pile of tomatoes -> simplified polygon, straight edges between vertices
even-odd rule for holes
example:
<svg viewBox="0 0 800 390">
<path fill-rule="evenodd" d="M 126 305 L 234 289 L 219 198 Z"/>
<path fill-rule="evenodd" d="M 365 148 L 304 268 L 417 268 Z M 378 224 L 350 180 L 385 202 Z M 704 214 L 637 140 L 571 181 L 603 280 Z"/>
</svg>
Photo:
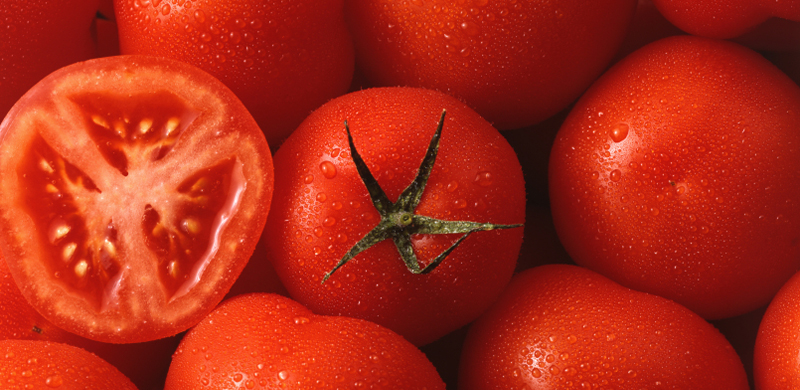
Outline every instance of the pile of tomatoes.
<svg viewBox="0 0 800 390">
<path fill-rule="evenodd" d="M 798 322 L 800 313 L 800 177 L 800 1 L 610 0 L 595 1 L 461 0 L 77 0 L 35 1 L 7 0 L 0 4 L 0 250 L 0 387 L 4 389 L 578 389 L 792 389 L 800 387 Z"/>
</svg>

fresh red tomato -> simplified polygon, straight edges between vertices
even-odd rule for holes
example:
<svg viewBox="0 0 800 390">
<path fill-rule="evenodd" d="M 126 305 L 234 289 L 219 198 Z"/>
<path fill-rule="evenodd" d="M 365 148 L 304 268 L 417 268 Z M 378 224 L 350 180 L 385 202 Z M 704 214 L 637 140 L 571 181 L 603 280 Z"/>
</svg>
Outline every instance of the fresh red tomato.
<svg viewBox="0 0 800 390">
<path fill-rule="evenodd" d="M 126 54 L 142 54 L 168 57 L 190 63 L 205 70 L 221 80 L 237 94 L 257 121 L 273 146 L 277 146 L 311 111 L 327 101 L 346 92 L 350 84 L 354 67 L 353 45 L 344 20 L 343 0 L 264 1 L 254 0 L 114 0 L 116 19 L 119 26 L 121 53 Z"/>
<path fill-rule="evenodd" d="M 51 1 L 3 0 L 0 4 L 0 20 L 3 24 L 0 30 L 0 119 L 4 116 L 16 101 L 20 97 L 39 80 L 55 70 L 72 63 L 92 58 L 95 52 L 91 26 L 100 0 L 61 0 Z"/>
<path fill-rule="evenodd" d="M 690 310 L 664 298 L 627 289 L 592 271 L 572 265 L 547 265 L 524 271 L 516 277 L 494 305 L 471 326 L 464 345 L 460 370 L 459 390 L 515 389 L 667 389 L 748 389 L 746 374 L 739 358 L 727 340 L 712 326 Z"/>
<path fill-rule="evenodd" d="M 521 244 L 525 211 L 525 192 L 521 168 L 512 148 L 496 129 L 457 99 L 438 92 L 412 88 L 378 88 L 352 93 L 331 101 L 313 113 L 280 148 L 275 156 L 276 190 L 266 229 L 268 255 L 290 295 L 318 314 L 350 316 L 370 320 L 394 330 L 416 345 L 423 345 L 475 319 L 496 297 L 511 278 Z M 489 224 L 504 224 L 508 228 L 491 231 L 477 231 L 490 228 Z M 428 150 L 438 138 L 438 152 Z M 349 145 L 347 128 L 352 132 L 353 147 Z"/>
<path fill-rule="evenodd" d="M 0 187 L 0 246 L 21 293 L 45 318 L 65 329 L 96 341 L 129 342 L 152 340 L 181 332 L 199 321 L 221 300 L 251 256 L 265 222 L 272 193 L 272 163 L 265 137 L 239 100 L 223 84 L 198 68 L 176 61 L 151 57 L 121 56 L 92 60 L 63 68 L 38 83 L 13 108 L 0 126 Z"/>
<path fill-rule="evenodd" d="M 800 1 L 796 0 L 727 0 L 723 1 L 715 0 L 652 0 L 662 14 L 675 25 L 688 33 L 707 37 L 724 39 L 737 37 L 751 30 L 771 17 L 777 17 L 800 22 Z"/>
<path fill-rule="evenodd" d="M 733 43 L 689 36 L 666 38 L 635 52 L 606 73 L 580 100 L 560 130 L 550 157 L 550 196 L 555 225 L 565 247 L 576 262 L 597 271 L 626 286 L 670 298 L 709 318 L 723 318 L 744 313 L 766 304 L 800 265 L 800 88 L 765 59 L 750 50 Z"/>
<path fill-rule="evenodd" d="M 113 366 L 95 355 L 80 348 L 65 344 L 44 341 L 22 340 L 0 340 L 0 370 L 0 383 L 3 383 L 3 389 L 13 390 L 34 389 L 48 389 L 52 388 L 68 390 L 78 389 L 91 390 L 105 390 L 109 389 L 128 390 L 137 390 L 137 388 L 129 379 Z"/>
<path fill-rule="evenodd" d="M 356 47 L 357 64 L 374 86 L 409 86 L 436 89 L 458 97 L 500 129 L 521 128 L 541 121 L 555 114 L 574 101 L 607 66 L 620 46 L 630 23 L 637 0 L 578 1 L 562 0 L 539 2 L 510 0 L 494 1 L 483 0 L 463 1 L 420 0 L 402 1 L 346 0 L 346 13 Z"/>
<path fill-rule="evenodd" d="M 224 302 L 204 320 L 187 333 L 174 356 L 164 390 L 205 389 L 345 389 L 374 388 L 443 390 L 444 386 L 435 369 L 422 352 L 397 334 L 371 322 L 345 317 L 316 315 L 295 301 L 279 295 L 258 293 L 242 295 Z"/>
<path fill-rule="evenodd" d="M 797 336 L 797 325 L 800 320 L 800 272 L 791 278 L 781 289 L 770 303 L 761 321 L 755 343 L 754 360 L 754 375 L 756 388 L 760 390 L 788 390 L 800 388 L 800 366 L 796 360 L 800 352 L 800 340 Z"/>
</svg>

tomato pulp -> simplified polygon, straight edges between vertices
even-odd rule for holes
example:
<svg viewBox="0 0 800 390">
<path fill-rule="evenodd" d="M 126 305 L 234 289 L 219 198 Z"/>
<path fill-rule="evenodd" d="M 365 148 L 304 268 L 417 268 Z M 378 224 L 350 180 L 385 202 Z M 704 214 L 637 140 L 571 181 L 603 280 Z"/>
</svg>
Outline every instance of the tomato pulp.
<svg viewBox="0 0 800 390">
<path fill-rule="evenodd" d="M 197 68 L 171 60 L 131 56 L 119 56 L 78 63 L 55 72 L 39 83 L 14 106 L 0 128 L 0 182 L 4 190 L 0 202 L 0 246 L 22 294 L 43 316 L 59 326 L 88 338 L 113 342 L 145 341 L 172 335 L 190 327 L 213 309 L 236 279 L 252 253 L 266 219 L 272 192 L 272 161 L 265 138 L 240 101 L 217 80 Z"/>
</svg>

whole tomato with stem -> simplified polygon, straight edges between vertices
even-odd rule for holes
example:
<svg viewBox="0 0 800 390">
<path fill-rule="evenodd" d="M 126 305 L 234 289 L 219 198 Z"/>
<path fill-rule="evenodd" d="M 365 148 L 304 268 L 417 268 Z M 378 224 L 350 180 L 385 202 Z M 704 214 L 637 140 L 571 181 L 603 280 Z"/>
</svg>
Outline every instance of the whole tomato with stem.
<svg viewBox="0 0 800 390">
<path fill-rule="evenodd" d="M 544 265 L 517 274 L 495 304 L 470 327 L 461 356 L 459 390 L 518 389 L 653 389 L 664 388 L 706 390 L 721 389 L 749 389 L 747 378 L 740 359 L 723 335 L 701 317 L 675 302 L 656 296 L 628 289 L 590 270 L 572 265 Z"/>
<path fill-rule="evenodd" d="M 272 194 L 272 160 L 265 137 L 238 98 L 217 79 L 189 64 L 163 58 L 140 56 L 115 56 L 73 64 L 49 75 L 22 97 L 0 125 L 0 187 L 0 248 L 21 293 L 39 313 L 57 326 L 93 340 L 121 343 L 148 341 L 176 334 L 197 323 L 220 302 L 250 258 L 264 225 Z"/>
<path fill-rule="evenodd" d="M 709 319 L 731 317 L 764 306 L 800 265 L 800 103 L 800 88 L 760 55 L 735 43 L 681 35 L 657 41 L 628 56 L 600 78 L 579 101 L 559 131 L 551 153 L 549 176 L 552 212 L 559 237 L 574 260 L 630 288 L 671 298 Z"/>
<path fill-rule="evenodd" d="M 95 48 L 92 33 L 92 25 L 100 0 L 63 0 L 49 1 L 5 0 L 0 3 L 0 21 L 3 27 L 0 31 L 0 120 L 10 110 L 13 104 L 30 88 L 48 74 L 64 66 L 95 57 Z"/>
<path fill-rule="evenodd" d="M 222 81 L 237 94 L 256 120 L 272 146 L 277 147 L 284 138 L 290 134 L 311 111 L 329 100 L 346 92 L 352 79 L 354 67 L 354 49 L 344 18 L 344 0 L 304 0 L 282 1 L 240 0 L 114 0 L 114 6 L 119 32 L 121 53 L 161 56 L 184 61 L 204 69 Z"/>
<path fill-rule="evenodd" d="M 357 65 L 373 86 L 407 86 L 433 89 L 457 96 L 500 130 L 526 127 L 539 122 L 555 114 L 574 101 L 609 64 L 622 43 L 636 7 L 636 0 L 610 0 L 594 1 L 559 0 L 553 1 L 481 0 L 455 1 L 428 0 L 394 1 L 346 0 L 345 11 L 355 44 Z"/>
<path fill-rule="evenodd" d="M 269 259 L 292 297 L 319 314 L 349 316 L 373 321 L 399 333 L 416 345 L 424 345 L 472 321 L 495 299 L 512 275 L 521 244 L 525 214 L 525 193 L 521 167 L 512 148 L 497 130 L 459 100 L 439 92 L 413 88 L 380 88 L 358 91 L 333 100 L 312 113 L 275 154 L 276 191 L 265 231 Z"/>
<path fill-rule="evenodd" d="M 293 300 L 276 294 L 253 293 L 238 296 L 224 302 L 185 336 L 174 356 L 164 390 L 180 390 L 201 388 L 211 390 L 236 389 L 307 389 L 378 388 L 444 390 L 444 384 L 431 363 L 420 350 L 394 332 L 368 321 L 338 316 L 318 316 Z"/>
</svg>

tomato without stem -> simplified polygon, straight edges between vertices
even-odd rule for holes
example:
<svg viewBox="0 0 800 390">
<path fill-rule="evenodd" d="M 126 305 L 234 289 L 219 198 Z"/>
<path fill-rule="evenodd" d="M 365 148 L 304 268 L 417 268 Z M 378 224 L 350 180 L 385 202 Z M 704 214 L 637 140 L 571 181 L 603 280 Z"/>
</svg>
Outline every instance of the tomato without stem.
<svg viewBox="0 0 800 390">
<path fill-rule="evenodd" d="M 800 1 L 794 0 L 781 1 L 765 0 L 652 0 L 662 14 L 671 22 L 688 33 L 713 38 L 720 38 L 724 39 L 737 37 L 751 30 L 771 17 L 777 17 L 800 22 Z"/>
<path fill-rule="evenodd" d="M 797 357 L 800 352 L 800 340 L 797 336 L 797 324 L 800 318 L 800 272 L 787 282 L 776 295 L 769 305 L 761 321 L 755 343 L 754 360 L 754 377 L 757 390 L 788 390 L 800 387 L 800 369 L 797 364 Z"/>
<path fill-rule="evenodd" d="M 92 58 L 95 52 L 92 36 L 91 25 L 98 6 L 98 0 L 65 0 L 49 1 L 5 0 L 0 3 L 0 20 L 3 24 L 0 34 L 0 118 L 5 115 L 15 102 L 30 88 L 37 82 L 51 72 L 72 63 Z"/>
<path fill-rule="evenodd" d="M 517 275 L 495 304 L 471 326 L 464 345 L 460 369 L 459 390 L 478 390 L 522 388 L 538 389 L 593 388 L 638 389 L 642 388 L 719 389 L 748 389 L 747 379 L 741 361 L 729 343 L 714 327 L 686 308 L 664 298 L 627 289 L 592 271 L 572 265 L 548 265 L 527 270 Z"/>
<path fill-rule="evenodd" d="M 766 304 L 800 264 L 800 88 L 760 55 L 736 44 L 697 37 L 682 36 L 664 39 L 635 52 L 605 74 L 580 100 L 560 130 L 550 157 L 550 195 L 555 225 L 565 247 L 577 263 L 597 271 L 626 286 L 670 298 L 709 318 L 722 318 L 744 313 Z"/>
<path fill-rule="evenodd" d="M 369 0 L 347 0 L 345 10 L 355 43 L 358 66 L 373 86 L 408 86 L 435 89 L 459 97 L 499 129 L 521 128 L 541 121 L 558 112 L 574 101 L 605 68 L 621 45 L 636 6 L 636 0 L 519 2 L 515 0 L 489 1 L 484 0 L 462 1 L 415 0 L 386 2 Z"/>
<path fill-rule="evenodd" d="M 164 390 L 177 390 L 200 388 L 211 390 L 239 388 L 246 389 L 307 389 L 378 388 L 443 390 L 444 386 L 435 369 L 421 351 L 395 333 L 371 322 L 345 317 L 316 315 L 295 301 L 278 295 L 257 293 L 239 296 L 225 302 L 186 335 L 174 356 Z"/>
<path fill-rule="evenodd" d="M 521 168 L 512 149 L 498 131 L 457 99 L 437 92 L 411 88 L 367 89 L 337 98 L 314 112 L 280 148 L 275 156 L 276 188 L 273 208 L 267 223 L 268 255 L 290 295 L 318 314 L 345 315 L 370 320 L 396 331 L 415 344 L 423 345 L 471 321 L 492 302 L 512 276 L 522 237 L 522 228 L 468 232 L 450 225 L 460 220 L 467 229 L 484 230 L 488 225 L 469 225 L 473 222 L 514 225 L 524 222 L 525 194 Z M 439 138 L 435 161 L 428 160 L 433 139 Z M 442 261 L 441 255 L 463 239 Z M 352 130 L 352 150 L 346 129 Z M 373 182 L 362 178 L 368 170 Z M 424 182 L 418 180 L 421 172 L 426 172 Z M 424 268 L 438 262 L 436 268 Z M 443 108 L 447 113 L 441 122 Z"/>
<path fill-rule="evenodd" d="M 5 389 L 11 390 L 56 388 L 67 389 L 102 390 L 106 389 L 137 390 L 136 386 L 113 366 L 95 355 L 80 348 L 69 345 L 44 341 L 22 340 L 0 340 L 0 381 Z"/>
<path fill-rule="evenodd" d="M 353 45 L 344 20 L 343 0 L 264 1 L 248 0 L 114 0 L 116 18 L 120 33 L 120 49 L 123 54 L 137 54 L 163 56 L 187 62 L 206 70 L 229 86 L 244 103 L 261 127 L 271 145 L 276 146 L 314 109 L 331 99 L 346 92 L 350 84 L 354 67 Z"/>
<path fill-rule="evenodd" d="M 89 61 L 61 69 L 44 79 L 18 102 L 0 126 L 0 181 L 5 192 L 0 200 L 0 246 L 22 294 L 46 319 L 72 332 L 100 341 L 123 342 L 143 341 L 173 335 L 195 324 L 221 300 L 252 253 L 268 213 L 272 188 L 272 162 L 264 135 L 232 92 L 206 73 L 185 63 L 151 57 L 120 56 Z"/>
</svg>

